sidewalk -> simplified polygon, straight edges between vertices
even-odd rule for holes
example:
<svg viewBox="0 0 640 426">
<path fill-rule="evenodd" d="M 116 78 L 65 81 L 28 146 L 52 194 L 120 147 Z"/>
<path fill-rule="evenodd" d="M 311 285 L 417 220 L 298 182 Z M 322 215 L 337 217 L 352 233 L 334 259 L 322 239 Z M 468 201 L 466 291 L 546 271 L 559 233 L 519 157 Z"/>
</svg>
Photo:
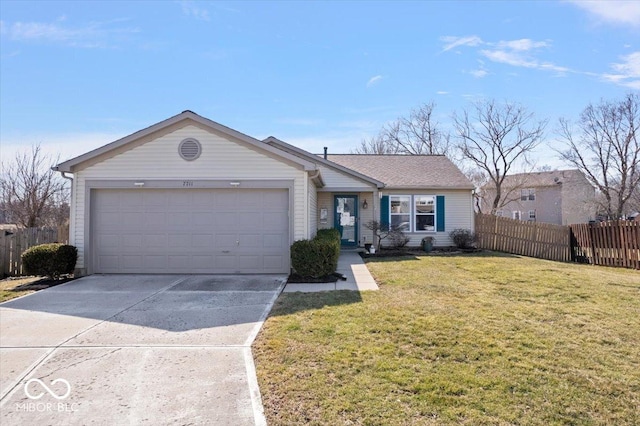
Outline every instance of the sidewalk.
<svg viewBox="0 0 640 426">
<path fill-rule="evenodd" d="M 355 251 L 341 251 L 338 263 L 337 272 L 342 274 L 348 279 L 345 281 L 339 280 L 335 283 L 331 283 L 287 284 L 282 292 L 314 292 L 340 290 L 365 291 L 377 291 L 378 287 L 359 254 Z"/>
</svg>

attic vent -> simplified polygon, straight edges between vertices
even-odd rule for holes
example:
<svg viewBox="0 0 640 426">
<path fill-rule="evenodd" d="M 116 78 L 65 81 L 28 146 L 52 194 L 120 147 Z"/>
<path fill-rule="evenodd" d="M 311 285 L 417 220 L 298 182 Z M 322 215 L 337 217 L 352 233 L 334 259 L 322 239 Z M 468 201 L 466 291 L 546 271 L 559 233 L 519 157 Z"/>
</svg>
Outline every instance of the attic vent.
<svg viewBox="0 0 640 426">
<path fill-rule="evenodd" d="M 200 156 L 201 152 L 201 146 L 199 142 L 195 139 L 191 138 L 187 138 L 180 142 L 178 149 L 179 154 L 183 159 L 188 161 L 192 161 L 196 159 Z"/>
</svg>

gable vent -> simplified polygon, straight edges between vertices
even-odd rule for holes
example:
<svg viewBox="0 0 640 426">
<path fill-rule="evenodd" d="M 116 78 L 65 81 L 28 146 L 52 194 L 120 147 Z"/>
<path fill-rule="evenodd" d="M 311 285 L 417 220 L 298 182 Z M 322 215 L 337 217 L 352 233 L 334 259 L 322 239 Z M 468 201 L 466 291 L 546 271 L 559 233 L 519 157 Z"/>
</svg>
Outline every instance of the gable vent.
<svg viewBox="0 0 640 426">
<path fill-rule="evenodd" d="M 192 161 L 196 159 L 200 156 L 201 152 L 201 144 L 195 139 L 191 138 L 187 138 L 180 142 L 178 149 L 179 155 L 184 159 L 188 161 Z"/>
</svg>

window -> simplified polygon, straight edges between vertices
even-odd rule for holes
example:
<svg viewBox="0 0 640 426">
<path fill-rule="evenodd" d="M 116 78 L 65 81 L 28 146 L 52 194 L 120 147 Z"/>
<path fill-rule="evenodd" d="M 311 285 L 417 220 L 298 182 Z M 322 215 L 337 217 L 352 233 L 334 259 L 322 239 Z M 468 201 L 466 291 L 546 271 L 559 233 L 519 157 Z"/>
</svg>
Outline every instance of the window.
<svg viewBox="0 0 640 426">
<path fill-rule="evenodd" d="M 536 211 L 534 210 L 530 210 L 528 214 L 529 214 L 529 220 L 531 221 L 535 221 L 536 219 Z"/>
<path fill-rule="evenodd" d="M 504 215 L 504 211 L 502 210 L 497 210 L 495 214 L 495 215 L 499 217 L 503 217 Z"/>
<path fill-rule="evenodd" d="M 513 211 L 512 214 L 512 218 L 516 220 L 521 220 L 521 212 L 519 211 Z"/>
<path fill-rule="evenodd" d="M 436 196 L 430 195 L 389 195 L 390 208 L 389 212 L 390 218 L 389 223 L 391 227 L 396 227 L 405 232 L 435 232 L 437 223 L 436 216 Z"/>
<path fill-rule="evenodd" d="M 405 232 L 410 232 L 412 228 L 411 225 L 411 196 L 390 196 L 390 225 L 395 228 L 396 227 Z"/>
<path fill-rule="evenodd" d="M 535 201 L 535 189 L 531 188 L 532 189 L 521 189 L 521 201 Z"/>
<path fill-rule="evenodd" d="M 435 196 L 414 196 L 415 232 L 426 231 L 435 231 Z"/>
</svg>

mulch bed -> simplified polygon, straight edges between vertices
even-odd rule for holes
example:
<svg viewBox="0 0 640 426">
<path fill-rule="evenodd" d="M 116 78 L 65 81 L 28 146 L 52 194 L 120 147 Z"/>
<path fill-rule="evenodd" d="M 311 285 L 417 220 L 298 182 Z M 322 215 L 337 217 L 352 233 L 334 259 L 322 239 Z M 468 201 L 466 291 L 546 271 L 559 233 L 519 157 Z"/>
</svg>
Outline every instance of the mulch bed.
<svg viewBox="0 0 640 426">
<path fill-rule="evenodd" d="M 323 277 L 318 278 L 306 277 L 293 273 L 288 277 L 287 283 L 335 283 L 342 276 L 338 274 L 333 274 Z"/>
<path fill-rule="evenodd" d="M 52 287 L 74 280 L 76 278 L 70 277 L 64 277 L 57 280 L 53 280 L 46 277 L 39 279 L 39 280 L 24 284 L 13 288 L 12 291 L 40 290 Z M 24 280 L 26 277 L 7 277 L 2 281 Z"/>
<path fill-rule="evenodd" d="M 419 248 L 388 249 L 384 248 L 378 251 L 374 254 L 370 254 L 365 252 L 360 252 L 361 257 L 365 259 L 370 258 L 403 257 L 401 256 L 423 256 L 446 255 L 481 252 L 483 250 L 474 248 L 468 249 L 459 249 L 455 247 L 447 247 L 445 248 L 440 248 L 434 249 L 428 253 Z"/>
</svg>

